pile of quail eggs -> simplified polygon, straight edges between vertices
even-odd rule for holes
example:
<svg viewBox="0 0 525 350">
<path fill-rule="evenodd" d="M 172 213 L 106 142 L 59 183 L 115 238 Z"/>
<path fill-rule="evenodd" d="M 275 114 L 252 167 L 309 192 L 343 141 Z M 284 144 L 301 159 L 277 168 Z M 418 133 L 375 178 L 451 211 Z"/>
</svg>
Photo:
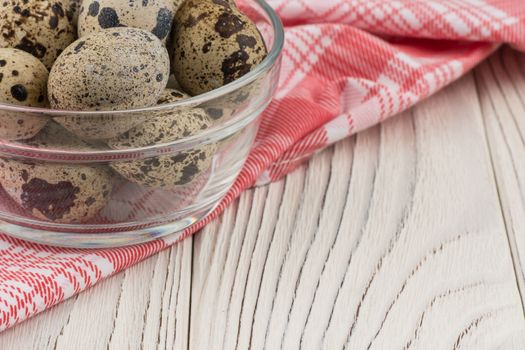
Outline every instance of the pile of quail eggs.
<svg viewBox="0 0 525 350">
<path fill-rule="evenodd" d="M 210 91 L 236 80 L 256 67 L 266 56 L 267 50 L 257 26 L 230 0 L 6 0 L 0 3 L 0 103 L 72 111 L 118 111 L 148 107 L 174 102 Z M 108 165 L 40 163 L 0 157 L 0 183 L 7 194 L 34 218 L 60 223 L 82 223 L 90 220 L 108 203 L 116 177 L 149 188 L 172 188 L 188 184 L 210 168 L 217 146 L 210 143 L 181 153 Z M 194 108 L 175 112 L 165 109 L 157 113 L 120 115 L 105 113 L 89 118 L 83 115 L 65 114 L 52 118 L 0 108 L 0 139 L 19 142 L 38 148 L 56 148 L 76 150 L 91 150 L 94 140 L 108 149 L 126 149 L 168 142 L 193 135 L 211 126 L 218 117 L 217 111 Z"/>
</svg>

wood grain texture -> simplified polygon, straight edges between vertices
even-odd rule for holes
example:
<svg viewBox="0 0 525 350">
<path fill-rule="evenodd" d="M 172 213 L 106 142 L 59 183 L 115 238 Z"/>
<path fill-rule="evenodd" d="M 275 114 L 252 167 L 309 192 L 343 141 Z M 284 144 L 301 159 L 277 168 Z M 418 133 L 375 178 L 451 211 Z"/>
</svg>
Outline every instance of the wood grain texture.
<svg viewBox="0 0 525 350">
<path fill-rule="evenodd" d="M 513 51 L 508 47 L 495 54 L 476 71 L 476 77 L 483 114 L 490 146 L 492 159 L 508 233 L 517 273 L 518 281 L 523 298 L 525 294 L 525 141 L 525 55 Z"/>
<path fill-rule="evenodd" d="M 505 51 L 464 79 L 398 117 L 325 150 L 280 182 L 247 191 L 219 218 L 199 234 L 39 316 L 1 334 L 0 349 L 309 349 L 525 349 L 525 322 L 518 284 L 522 290 L 525 255 L 523 183 L 525 174 L 525 144 L 520 136 L 525 127 L 523 109 L 523 67 L 512 53 Z M 497 69 L 512 70 L 507 75 Z"/>
<path fill-rule="evenodd" d="M 499 350 L 520 349 L 525 349 L 525 332 L 516 332 L 509 337 L 502 343 L 496 348 Z"/>
<path fill-rule="evenodd" d="M 470 76 L 405 114 L 343 143 L 315 158 L 308 165 L 288 177 L 283 185 L 284 193 L 281 198 L 270 189 L 256 189 L 248 207 L 241 201 L 238 207 L 227 210 L 222 222 L 196 238 L 194 268 L 200 270 L 193 280 L 191 343 L 193 349 L 339 349 L 343 348 L 362 349 L 493 348 L 524 327 L 523 315 L 489 157 L 475 85 Z M 261 226 L 246 230 L 245 226 L 259 222 Z M 249 221 L 241 210 L 251 210 Z"/>
</svg>

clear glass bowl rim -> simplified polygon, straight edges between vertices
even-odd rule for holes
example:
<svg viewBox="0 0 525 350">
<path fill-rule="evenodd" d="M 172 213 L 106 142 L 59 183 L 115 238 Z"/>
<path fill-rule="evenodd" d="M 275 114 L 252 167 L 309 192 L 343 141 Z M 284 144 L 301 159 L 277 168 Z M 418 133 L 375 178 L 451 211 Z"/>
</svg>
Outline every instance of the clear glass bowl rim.
<svg viewBox="0 0 525 350">
<path fill-rule="evenodd" d="M 107 115 L 118 116 L 129 114 L 153 112 L 159 112 L 176 108 L 198 106 L 204 103 L 209 102 L 236 91 L 256 80 L 272 69 L 279 59 L 283 49 L 285 37 L 284 29 L 280 18 L 271 6 L 264 0 L 253 0 L 262 8 L 270 20 L 274 34 L 273 44 L 265 59 L 251 71 L 237 80 L 212 91 L 173 103 L 144 108 L 124 110 L 96 111 L 55 110 L 46 108 L 28 107 L 23 107 L 16 105 L 0 103 L 0 111 L 8 111 L 13 112 L 49 115 L 53 117 L 68 116 L 102 117 Z M 110 155 L 116 157 L 130 155 L 137 152 L 159 150 L 166 147 L 171 148 L 188 143 L 195 145 L 200 144 L 202 140 L 217 139 L 217 134 L 221 135 L 225 129 L 239 129 L 247 124 L 245 119 L 251 117 L 253 113 L 246 116 L 234 118 L 227 123 L 217 125 L 205 130 L 197 135 L 178 139 L 172 142 L 156 145 L 118 150 L 89 151 L 75 150 L 68 151 L 47 149 L 38 149 L 0 139 L 1 152 L 11 151 L 15 154 L 22 155 L 29 153 L 48 155 L 82 156 L 91 155 Z"/>
</svg>

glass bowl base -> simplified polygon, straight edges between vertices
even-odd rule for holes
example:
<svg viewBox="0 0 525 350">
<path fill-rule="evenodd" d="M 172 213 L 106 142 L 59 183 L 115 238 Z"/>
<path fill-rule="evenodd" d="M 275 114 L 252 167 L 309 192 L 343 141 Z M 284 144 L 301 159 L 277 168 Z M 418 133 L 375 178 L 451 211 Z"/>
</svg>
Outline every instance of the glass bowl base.
<svg viewBox="0 0 525 350">
<path fill-rule="evenodd" d="M 213 209 L 167 223 L 155 226 L 116 232 L 84 233 L 59 231 L 54 231 L 31 227 L 0 220 L 0 231 L 12 237 L 35 243 L 59 247 L 89 249 L 111 248 L 128 246 L 144 243 L 171 235 L 170 241 L 174 241 L 189 227 L 208 215 Z"/>
</svg>

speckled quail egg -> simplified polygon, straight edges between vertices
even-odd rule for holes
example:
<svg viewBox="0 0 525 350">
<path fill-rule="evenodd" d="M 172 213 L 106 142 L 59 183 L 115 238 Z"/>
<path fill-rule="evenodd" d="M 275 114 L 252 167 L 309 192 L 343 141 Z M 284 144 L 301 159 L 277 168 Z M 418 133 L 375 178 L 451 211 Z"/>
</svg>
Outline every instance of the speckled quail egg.
<svg viewBox="0 0 525 350">
<path fill-rule="evenodd" d="M 23 51 L 10 48 L 0 48 L 0 103 L 5 103 L 33 107 L 45 107 L 48 105 L 47 94 L 47 86 L 48 72 L 45 66 L 35 57 Z M 13 140 L 25 139 L 32 137 L 42 129 L 47 122 L 49 118 L 42 115 L 33 115 L 26 113 L 4 110 L 0 112 L 0 138 L 4 139 Z"/>
<path fill-rule="evenodd" d="M 171 31 L 176 9 L 174 0 L 130 0 L 126 1 L 118 0 L 84 0 L 84 6 L 79 16 L 78 29 L 78 35 L 81 37 L 107 28 L 124 27 L 130 27 L 143 29 L 155 34 L 164 44 Z"/>
<path fill-rule="evenodd" d="M 172 69 L 178 81 L 183 89 L 192 95 L 198 95 L 220 87 L 237 79 L 249 72 L 255 67 L 266 57 L 267 51 L 262 37 L 254 23 L 237 9 L 231 2 L 224 0 L 187 0 L 180 7 L 175 17 L 175 28 L 173 36 L 173 51 Z"/>
<path fill-rule="evenodd" d="M 66 8 L 64 0 L 5 0 L 0 2 L 0 47 L 10 47 L 20 49 L 30 53 L 34 56 L 41 60 L 49 70 L 56 58 L 75 38 L 74 28 L 66 13 Z"/>
<path fill-rule="evenodd" d="M 57 60 L 50 73 L 48 85 L 48 94 L 52 108 L 67 110 L 89 110 L 93 111 L 122 110 L 154 106 L 166 86 L 169 74 L 169 59 L 167 51 L 160 41 L 153 34 L 139 29 L 129 28 L 115 28 L 101 31 L 79 39 L 67 48 Z M 128 130 L 142 121 L 141 113 L 113 115 L 109 114 L 88 116 L 84 115 L 74 115 L 56 118 L 54 119 L 82 138 L 91 139 L 103 139 L 113 137 Z"/>
<path fill-rule="evenodd" d="M 212 163 L 212 159 L 217 149 L 215 144 L 209 144 L 178 153 L 136 161 L 116 162 L 112 164 L 113 169 L 130 181 L 149 187 L 163 187 L 170 188 L 187 184 L 209 169 Z M 124 149 L 134 147 L 142 147 L 150 145 L 165 143 L 194 135 L 210 126 L 212 122 L 206 112 L 199 108 L 189 108 L 160 112 L 159 114 L 107 143 L 112 149 Z M 166 89 L 164 93 L 159 100 L 159 104 L 172 103 L 189 96 L 172 89 Z"/>
<path fill-rule="evenodd" d="M 39 219 L 60 223 L 76 223 L 85 222 L 92 218 L 103 208 L 107 205 L 112 188 L 112 172 L 108 167 L 101 165 L 79 165 L 51 163 L 46 163 L 0 158 L 0 181 L 4 189 L 17 203 L 34 216 Z M 42 145 L 73 149 L 81 149 L 90 147 L 56 124 L 50 123 L 36 136 L 27 142 L 31 145 Z"/>
<path fill-rule="evenodd" d="M 79 15 L 78 28 L 79 38 L 104 29 L 118 27 L 132 27 L 146 30 L 154 34 L 164 43 L 171 32 L 171 30 L 176 9 L 175 4 L 173 0 L 98 0 L 83 0 L 83 9 Z"/>
<path fill-rule="evenodd" d="M 101 31 L 79 39 L 64 50 L 55 63 L 50 73 L 48 85 L 48 94 L 52 108 L 71 110 L 112 110 L 138 108 L 155 105 L 167 83 L 169 75 L 169 58 L 166 50 L 155 36 L 148 32 L 133 28 L 115 28 Z"/>
</svg>

